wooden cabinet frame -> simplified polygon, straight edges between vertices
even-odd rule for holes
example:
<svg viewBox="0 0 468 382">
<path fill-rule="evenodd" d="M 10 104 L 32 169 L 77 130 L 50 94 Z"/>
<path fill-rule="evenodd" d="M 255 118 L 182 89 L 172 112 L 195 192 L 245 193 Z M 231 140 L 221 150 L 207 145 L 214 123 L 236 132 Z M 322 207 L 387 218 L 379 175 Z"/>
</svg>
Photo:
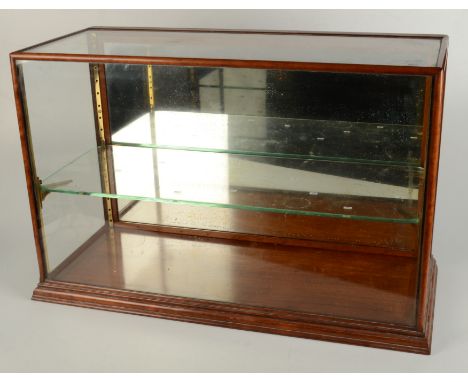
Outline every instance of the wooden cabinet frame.
<svg viewBox="0 0 468 382">
<path fill-rule="evenodd" d="M 432 246 L 440 143 L 442 123 L 448 36 L 420 35 L 397 35 L 402 39 L 415 37 L 422 38 L 438 38 L 442 41 L 436 67 L 426 67 L 263 61 L 212 59 L 94 55 L 77 55 L 18 51 L 10 54 L 14 91 L 34 235 L 39 268 L 39 283 L 33 294 L 33 299 L 38 300 L 191 322 L 315 339 L 427 354 L 430 352 L 437 268 L 432 252 Z M 37 191 L 37 178 L 31 146 L 31 138 L 27 121 L 27 108 L 22 99 L 20 79 L 16 63 L 20 60 L 68 61 L 91 63 L 91 74 L 96 64 L 101 81 L 105 80 L 103 63 L 120 63 L 150 65 L 170 65 L 303 70 L 337 72 L 427 75 L 429 79 L 426 87 L 431 88 L 430 109 L 426 107 L 425 118 L 429 126 L 428 147 L 424 154 L 426 163 L 425 193 L 423 200 L 424 219 L 422 226 L 419 262 L 418 299 L 416 324 L 412 327 L 316 314 L 310 314 L 179 297 L 85 285 L 48 279 L 42 227 L 40 196 Z M 356 34 L 293 32 L 160 29 L 166 31 L 186 31 L 236 33 L 263 33 L 327 35 L 360 35 Z M 119 221 L 115 200 L 110 201 L 113 224 L 125 228 L 132 224 Z M 109 120 L 107 110 L 104 106 L 104 139 L 109 140 Z M 106 105 L 105 84 L 101 83 L 102 105 Z M 135 30 L 135 28 L 101 28 L 107 30 Z M 330 249 L 344 249 L 338 245 L 329 245 Z M 182 234 L 184 229 L 175 229 L 173 233 Z M 227 235 L 224 240 L 240 240 Z M 366 36 L 377 36 L 374 34 L 360 34 Z M 286 239 L 281 243 L 292 244 Z M 113 179 L 109 179 L 111 188 Z M 111 160 L 106 164 L 112 166 Z"/>
</svg>

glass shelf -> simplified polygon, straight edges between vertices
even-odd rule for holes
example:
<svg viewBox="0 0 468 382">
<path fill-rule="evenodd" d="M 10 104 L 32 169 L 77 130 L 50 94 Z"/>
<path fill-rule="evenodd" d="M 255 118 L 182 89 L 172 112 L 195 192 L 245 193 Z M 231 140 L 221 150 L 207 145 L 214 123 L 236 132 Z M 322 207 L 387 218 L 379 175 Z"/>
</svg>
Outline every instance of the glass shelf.
<svg viewBox="0 0 468 382">
<path fill-rule="evenodd" d="M 54 192 L 112 198 L 149 201 L 184 205 L 193 205 L 278 213 L 406 223 L 418 223 L 417 209 L 419 185 L 424 173 L 418 168 L 341 162 L 333 162 L 275 157 L 134 147 L 114 145 L 90 150 L 43 180 L 41 185 L 43 193 Z M 106 158 L 115 170 L 111 174 L 111 192 L 105 192 L 100 184 L 100 162 Z"/>
<path fill-rule="evenodd" d="M 151 114 L 147 113 L 112 134 L 113 143 L 121 145 L 224 153 L 299 158 L 320 160 L 383 164 L 387 166 L 400 165 L 418 167 L 421 149 L 422 127 L 415 125 L 403 125 L 323 120 L 264 117 L 190 112 L 157 111 Z"/>
</svg>

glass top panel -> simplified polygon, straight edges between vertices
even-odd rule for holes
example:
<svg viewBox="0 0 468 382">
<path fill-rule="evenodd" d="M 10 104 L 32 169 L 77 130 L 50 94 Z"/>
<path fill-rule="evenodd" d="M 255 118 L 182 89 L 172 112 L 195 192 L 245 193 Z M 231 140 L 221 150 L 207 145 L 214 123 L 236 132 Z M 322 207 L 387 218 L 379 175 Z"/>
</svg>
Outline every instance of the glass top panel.
<svg viewBox="0 0 468 382">
<path fill-rule="evenodd" d="M 92 149 L 42 181 L 42 189 L 44 193 L 54 192 L 167 203 L 229 208 L 288 214 L 334 217 L 352 219 L 413 223 L 418 223 L 418 195 L 423 173 L 419 169 L 403 166 L 391 166 L 277 157 L 134 147 L 113 145 L 106 148 Z M 100 161 L 107 161 L 111 157 L 113 162 L 114 191 L 103 192 L 99 175 Z"/>
<path fill-rule="evenodd" d="M 436 65 L 439 52 L 441 39 L 437 37 L 420 38 L 389 36 L 313 35 L 246 33 L 129 30 L 113 30 L 92 29 L 27 50 L 30 52 L 45 53 L 84 54 L 186 58 L 251 60 L 357 64 L 431 67 Z"/>
</svg>

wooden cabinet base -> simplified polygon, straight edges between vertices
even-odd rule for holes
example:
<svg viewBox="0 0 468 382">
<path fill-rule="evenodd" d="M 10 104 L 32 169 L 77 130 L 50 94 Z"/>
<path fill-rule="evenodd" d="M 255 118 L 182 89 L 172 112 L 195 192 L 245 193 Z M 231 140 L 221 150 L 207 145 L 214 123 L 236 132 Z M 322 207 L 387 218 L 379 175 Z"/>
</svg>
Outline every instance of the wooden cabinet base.
<svg viewBox="0 0 468 382">
<path fill-rule="evenodd" d="M 204 324 L 305 338 L 424 354 L 430 354 L 437 268 L 435 260 L 431 256 L 431 260 L 426 307 L 426 315 L 422 331 L 402 326 L 359 320 L 353 320 L 321 315 L 301 314 L 286 311 L 193 299 L 119 290 L 58 281 L 46 281 L 39 284 L 32 295 L 33 300 L 106 310 Z"/>
</svg>

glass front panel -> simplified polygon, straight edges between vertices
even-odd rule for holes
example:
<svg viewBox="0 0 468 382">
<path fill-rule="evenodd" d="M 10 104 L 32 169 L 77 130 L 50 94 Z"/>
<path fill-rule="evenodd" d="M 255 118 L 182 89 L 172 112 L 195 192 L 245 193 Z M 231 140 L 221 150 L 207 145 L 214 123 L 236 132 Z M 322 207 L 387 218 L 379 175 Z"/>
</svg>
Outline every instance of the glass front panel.
<svg viewBox="0 0 468 382">
<path fill-rule="evenodd" d="M 41 200 L 42 229 L 48 257 L 48 277 L 58 280 L 111 287 L 307 312 L 412 324 L 414 320 L 418 253 L 425 178 L 425 154 L 427 142 L 427 77 L 420 76 L 194 67 L 100 64 L 100 77 L 94 77 L 95 64 L 24 61 L 18 63 L 37 178 L 36 191 Z M 372 312 L 364 310 L 368 300 L 349 300 L 350 295 L 362 293 L 379 306 Z M 404 255 L 393 259 L 394 268 L 387 270 L 381 253 Z M 334 293 L 338 298 L 334 306 L 326 301 Z M 370 279 L 354 278 L 357 274 L 369 274 Z M 215 276 L 203 279 L 206 268 Z M 96 94 L 96 79 L 104 84 Z"/>
</svg>

